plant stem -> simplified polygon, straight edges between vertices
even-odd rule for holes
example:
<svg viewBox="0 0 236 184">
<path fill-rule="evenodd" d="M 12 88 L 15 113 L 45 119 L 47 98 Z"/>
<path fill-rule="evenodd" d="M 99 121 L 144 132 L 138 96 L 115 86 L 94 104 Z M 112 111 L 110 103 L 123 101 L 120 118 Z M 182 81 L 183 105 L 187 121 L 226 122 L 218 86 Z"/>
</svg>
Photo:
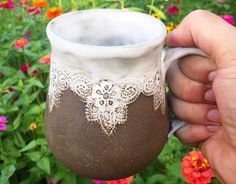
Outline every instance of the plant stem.
<svg viewBox="0 0 236 184">
<path fill-rule="evenodd" d="M 151 7 L 154 5 L 155 1 L 156 0 L 152 0 L 151 3 Z M 152 12 L 152 8 L 150 8 L 149 10 L 149 14 L 150 16 Z"/>
<path fill-rule="evenodd" d="M 96 8 L 96 0 L 92 0 L 92 4 L 93 8 Z"/>
<path fill-rule="evenodd" d="M 43 116 L 42 112 L 41 103 L 39 98 L 39 94 L 36 98 L 37 102 L 39 106 L 40 112 L 39 116 L 40 115 L 41 122 L 42 121 L 43 123 Z M 36 93 L 37 92 L 35 88 L 35 86 L 31 86 L 33 87 L 33 92 Z"/>
<path fill-rule="evenodd" d="M 124 7 L 125 1 L 126 0 L 119 0 L 121 7 L 121 9 L 124 9 L 125 5 Z"/>
<path fill-rule="evenodd" d="M 24 60 L 27 65 L 29 65 L 29 63 L 26 57 L 25 53 L 24 46 L 22 48 Z"/>
<path fill-rule="evenodd" d="M 61 10 L 62 4 L 61 0 L 58 0 L 58 6 Z"/>
<path fill-rule="evenodd" d="M 72 8 L 72 10 L 76 10 L 77 9 L 77 5 L 75 1 L 76 0 L 71 0 Z"/>
</svg>

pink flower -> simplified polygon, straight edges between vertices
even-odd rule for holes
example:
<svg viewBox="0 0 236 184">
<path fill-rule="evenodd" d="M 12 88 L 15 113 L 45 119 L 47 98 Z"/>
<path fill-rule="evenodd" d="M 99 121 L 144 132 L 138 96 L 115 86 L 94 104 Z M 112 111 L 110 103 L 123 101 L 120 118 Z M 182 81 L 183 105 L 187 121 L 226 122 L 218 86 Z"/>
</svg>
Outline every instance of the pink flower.
<svg viewBox="0 0 236 184">
<path fill-rule="evenodd" d="M 8 122 L 7 117 L 3 116 L 0 116 L 0 131 L 3 131 L 7 129 L 6 123 Z"/>
<path fill-rule="evenodd" d="M 235 24 L 235 21 L 233 16 L 231 15 L 221 15 L 220 17 L 230 24 L 233 25 Z"/>
<path fill-rule="evenodd" d="M 28 38 L 31 36 L 31 32 L 29 31 L 28 30 L 25 34 L 25 37 Z"/>
<path fill-rule="evenodd" d="M 170 15 L 174 15 L 178 13 L 179 11 L 179 9 L 177 5 L 174 5 L 172 4 L 168 6 L 167 9 L 167 13 Z"/>
<path fill-rule="evenodd" d="M 94 180 L 96 179 L 93 180 L 94 184 L 105 184 L 105 181 L 103 180 Z"/>
<path fill-rule="evenodd" d="M 11 10 L 13 10 L 15 6 L 13 1 L 11 0 L 6 1 L 0 2 L 0 8 L 5 8 Z"/>
<path fill-rule="evenodd" d="M 113 180 L 107 181 L 107 184 L 130 184 L 134 177 L 135 176 L 131 176 L 129 177 L 117 180 Z"/>
<path fill-rule="evenodd" d="M 30 3 L 26 0 L 21 0 L 19 3 L 20 6 L 27 7 L 29 4 Z"/>
<path fill-rule="evenodd" d="M 101 180 L 93 180 L 94 184 L 130 184 L 134 177 L 135 176 L 131 176 L 126 178 L 115 180 L 111 180 L 107 181 Z"/>
<path fill-rule="evenodd" d="M 40 74 L 42 72 L 38 69 L 37 69 L 30 73 L 29 72 L 28 70 L 32 67 L 32 64 L 24 64 L 21 66 L 21 70 L 24 74 L 28 75 L 27 74 L 31 76 L 36 76 Z"/>
<path fill-rule="evenodd" d="M 24 74 L 28 74 L 28 69 L 32 67 L 32 64 L 24 64 L 21 66 L 21 70 Z"/>
<path fill-rule="evenodd" d="M 29 8 L 28 7 L 27 12 L 32 16 L 34 16 L 40 14 L 41 12 L 40 8 L 33 6 Z"/>
<path fill-rule="evenodd" d="M 45 55 L 39 59 L 39 63 L 46 64 L 50 64 L 51 60 L 50 54 L 46 54 L 48 55 Z"/>
<path fill-rule="evenodd" d="M 204 157 L 200 151 L 190 151 L 189 154 L 184 157 L 181 164 L 182 170 L 182 174 L 185 178 L 188 183 L 193 184 L 207 184 L 211 182 L 212 177 L 214 177 L 214 174 L 210 167 L 209 163 L 208 162 L 205 157 Z"/>
<path fill-rule="evenodd" d="M 14 45 L 16 46 L 14 47 L 18 49 L 28 45 L 29 43 L 27 39 L 25 38 L 21 38 L 17 40 L 16 40 Z"/>
<path fill-rule="evenodd" d="M 226 2 L 224 1 L 226 0 L 217 0 L 217 2 L 222 3 Z"/>
<path fill-rule="evenodd" d="M 4 124 L 8 122 L 7 117 L 3 116 L 0 116 L 0 124 L 4 123 Z"/>
</svg>

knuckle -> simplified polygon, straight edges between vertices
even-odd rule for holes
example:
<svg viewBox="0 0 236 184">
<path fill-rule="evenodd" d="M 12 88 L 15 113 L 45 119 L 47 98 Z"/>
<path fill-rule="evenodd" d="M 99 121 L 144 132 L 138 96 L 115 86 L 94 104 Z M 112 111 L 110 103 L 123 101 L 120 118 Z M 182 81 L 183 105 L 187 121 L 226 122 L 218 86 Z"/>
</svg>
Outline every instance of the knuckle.
<svg viewBox="0 0 236 184">
<path fill-rule="evenodd" d="M 198 139 L 199 134 L 196 130 L 195 132 L 195 128 L 193 126 L 189 126 L 188 128 L 189 130 L 188 131 L 189 137 L 191 140 L 195 140 Z"/>
<path fill-rule="evenodd" d="M 190 14 L 189 12 L 188 19 L 192 19 L 190 20 L 195 19 L 197 18 L 197 19 L 201 18 L 205 18 L 205 17 L 209 16 L 210 12 L 206 10 L 196 10 L 192 11 Z"/>
</svg>

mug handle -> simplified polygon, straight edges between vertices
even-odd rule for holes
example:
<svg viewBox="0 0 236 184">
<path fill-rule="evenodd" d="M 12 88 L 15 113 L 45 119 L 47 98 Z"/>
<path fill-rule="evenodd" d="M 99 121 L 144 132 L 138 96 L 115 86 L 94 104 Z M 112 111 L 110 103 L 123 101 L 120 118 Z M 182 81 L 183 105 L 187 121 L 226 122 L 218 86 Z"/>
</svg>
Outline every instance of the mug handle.
<svg viewBox="0 0 236 184">
<path fill-rule="evenodd" d="M 168 48 L 168 47 L 163 49 L 162 58 L 162 71 L 164 71 L 163 74 L 163 80 L 165 77 L 165 75 L 170 65 L 178 61 L 179 58 L 189 55 L 198 55 L 206 57 L 208 57 L 204 52 L 197 48 L 183 48 L 179 47 L 175 48 Z M 168 134 L 168 138 L 172 136 L 177 130 L 184 126 L 187 122 L 182 121 L 176 118 L 170 120 L 171 125 L 171 129 L 172 128 Z"/>
</svg>

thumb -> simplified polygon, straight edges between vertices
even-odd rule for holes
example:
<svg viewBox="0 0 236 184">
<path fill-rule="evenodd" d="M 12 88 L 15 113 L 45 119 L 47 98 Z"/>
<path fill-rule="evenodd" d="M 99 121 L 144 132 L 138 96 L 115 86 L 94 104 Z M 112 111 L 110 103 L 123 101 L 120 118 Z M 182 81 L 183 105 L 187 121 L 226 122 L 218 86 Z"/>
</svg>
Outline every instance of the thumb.
<svg viewBox="0 0 236 184">
<path fill-rule="evenodd" d="M 229 66 L 235 65 L 236 53 L 236 49 L 235 45 L 236 41 L 236 29 L 218 16 L 208 11 L 202 10 L 197 10 L 192 12 L 187 16 L 183 20 L 176 30 L 169 33 L 166 41 L 168 46 L 192 47 L 197 47 L 207 54 L 211 59 L 215 61 L 218 68 L 223 68 Z"/>
</svg>

